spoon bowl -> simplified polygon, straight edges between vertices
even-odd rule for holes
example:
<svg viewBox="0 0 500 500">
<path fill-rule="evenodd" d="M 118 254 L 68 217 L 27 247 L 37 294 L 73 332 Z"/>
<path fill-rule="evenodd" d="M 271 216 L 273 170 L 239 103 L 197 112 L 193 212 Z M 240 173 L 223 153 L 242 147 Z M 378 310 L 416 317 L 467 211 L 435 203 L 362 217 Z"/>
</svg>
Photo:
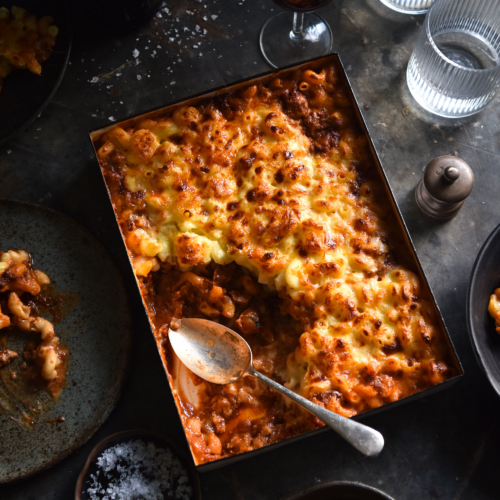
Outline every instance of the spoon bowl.
<svg viewBox="0 0 500 500">
<path fill-rule="evenodd" d="M 180 327 L 175 330 L 169 328 L 169 337 L 173 350 L 181 361 L 193 372 L 200 377 L 210 382 L 218 384 L 226 384 L 234 382 L 244 376 L 251 376 L 261 381 L 302 406 L 321 420 L 345 439 L 357 449 L 367 456 L 376 456 L 382 451 L 384 444 L 383 436 L 377 431 L 355 421 L 332 412 L 314 403 L 290 390 L 273 380 L 265 376 L 253 368 L 251 348 L 245 340 L 240 335 L 223 325 L 205 319 L 182 319 Z"/>
<path fill-rule="evenodd" d="M 248 371 L 252 364 L 252 355 L 250 347 L 240 335 L 220 324 L 208 320 L 192 318 L 194 319 L 182 319 L 181 327 L 177 330 L 169 329 L 169 338 L 174 351 L 185 366 L 198 376 L 210 382 L 218 384 L 226 384 L 234 382 L 239 379 Z"/>
</svg>

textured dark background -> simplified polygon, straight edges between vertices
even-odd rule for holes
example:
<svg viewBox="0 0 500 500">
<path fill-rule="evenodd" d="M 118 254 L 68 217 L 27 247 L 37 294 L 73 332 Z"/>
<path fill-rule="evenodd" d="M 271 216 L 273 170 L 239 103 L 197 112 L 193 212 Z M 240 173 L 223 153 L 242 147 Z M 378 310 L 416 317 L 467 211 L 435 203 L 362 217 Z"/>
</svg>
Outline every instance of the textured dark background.
<svg viewBox="0 0 500 500">
<path fill-rule="evenodd" d="M 365 420 L 384 434 L 387 446 L 377 459 L 364 458 L 331 431 L 201 476 L 204 499 L 273 500 L 316 482 L 332 479 L 359 480 L 386 491 L 399 500 L 479 500 L 500 498 L 499 450 L 500 446 L 500 403 L 474 358 L 465 323 L 465 299 L 471 267 L 480 246 L 499 221 L 500 201 L 498 96 L 484 112 L 465 120 L 451 121 L 430 116 L 415 105 L 405 85 L 405 69 L 424 17 L 394 14 L 375 0 L 336 0 L 319 13 L 330 23 L 334 36 L 334 50 L 341 55 L 384 166 L 465 369 L 467 375 L 451 389 Z M 110 118 L 118 119 L 268 70 L 257 44 L 260 27 L 280 9 L 269 0 L 179 0 L 167 2 L 169 10 L 128 35 L 108 36 L 88 32 L 83 23 L 75 27 L 74 47 L 67 73 L 51 104 L 25 132 L 0 149 L 0 197 L 16 198 L 46 205 L 69 215 L 96 235 L 115 259 L 127 280 L 135 321 L 135 342 L 133 366 L 121 399 L 111 417 L 89 442 L 60 464 L 32 478 L 13 485 L 0 486 L 1 499 L 65 500 L 72 498 L 75 481 L 89 451 L 102 438 L 116 431 L 137 427 L 151 427 L 181 438 L 182 430 L 147 322 L 129 274 L 126 257 L 86 131 L 111 123 Z M 425 164 L 434 156 L 454 153 L 468 162 L 474 170 L 476 186 L 458 216 L 446 224 L 431 223 L 417 214 L 412 194 Z"/>
</svg>

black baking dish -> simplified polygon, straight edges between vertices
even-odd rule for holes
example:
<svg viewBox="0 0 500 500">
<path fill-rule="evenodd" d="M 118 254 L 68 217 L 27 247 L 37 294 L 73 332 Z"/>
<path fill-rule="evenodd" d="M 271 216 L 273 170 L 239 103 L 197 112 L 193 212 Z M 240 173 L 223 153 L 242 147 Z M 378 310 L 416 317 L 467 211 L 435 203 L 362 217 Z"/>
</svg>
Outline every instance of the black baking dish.
<svg viewBox="0 0 500 500">
<path fill-rule="evenodd" d="M 459 375 L 414 394 L 403 398 L 399 400 L 365 412 L 353 418 L 361 419 L 380 412 L 434 393 L 451 386 L 462 376 L 464 372 L 434 296 L 426 278 L 407 229 L 395 199 L 366 125 L 360 112 L 358 104 L 341 61 L 337 53 L 328 56 L 314 59 L 278 70 L 274 70 L 236 83 L 229 86 L 220 87 L 210 91 L 201 93 L 186 99 L 179 100 L 161 108 L 156 108 L 145 113 L 119 121 L 107 127 L 91 131 L 90 136 L 92 143 L 108 130 L 117 125 L 126 126 L 127 122 L 141 118 L 145 118 L 177 105 L 190 103 L 202 97 L 207 98 L 220 93 L 236 90 L 239 86 L 254 83 L 272 76 L 277 76 L 281 73 L 296 69 L 302 69 L 334 59 L 338 62 L 342 70 L 342 77 L 346 83 L 358 117 L 359 123 L 369 139 L 370 147 L 387 195 L 401 230 L 400 235 L 403 239 L 403 243 L 410 250 L 413 270 L 417 271 L 423 287 L 427 290 L 435 308 L 441 326 L 446 335 L 450 350 L 454 355 Z M 196 466 L 200 472 L 206 472 L 264 452 L 328 430 L 328 427 L 308 431 L 304 433 L 266 446 L 258 449 L 209 462 Z M 161 347 L 158 345 L 160 355 L 172 390 L 174 390 Z M 147 314 L 147 309 L 138 285 L 138 289 Z M 93 152 L 97 153 L 95 147 Z M 176 398 L 176 404 L 179 404 Z"/>
</svg>

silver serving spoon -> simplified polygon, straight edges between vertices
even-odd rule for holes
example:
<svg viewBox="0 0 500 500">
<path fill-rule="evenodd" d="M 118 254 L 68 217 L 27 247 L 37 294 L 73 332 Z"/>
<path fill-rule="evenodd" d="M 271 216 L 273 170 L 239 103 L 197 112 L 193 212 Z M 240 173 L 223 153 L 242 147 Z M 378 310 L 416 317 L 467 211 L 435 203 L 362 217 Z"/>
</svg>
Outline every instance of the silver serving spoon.
<svg viewBox="0 0 500 500">
<path fill-rule="evenodd" d="M 212 321 L 201 319 L 182 319 L 180 327 L 176 330 L 169 329 L 169 338 L 174 351 L 181 361 L 194 373 L 207 381 L 218 384 L 226 384 L 234 382 L 246 375 L 252 376 L 278 391 L 303 407 L 320 419 L 362 453 L 368 456 L 378 455 L 382 451 L 384 444 L 384 438 L 379 432 L 365 425 L 325 409 L 279 384 L 255 370 L 252 363 L 252 353 L 249 345 L 240 335 L 226 327 Z"/>
</svg>

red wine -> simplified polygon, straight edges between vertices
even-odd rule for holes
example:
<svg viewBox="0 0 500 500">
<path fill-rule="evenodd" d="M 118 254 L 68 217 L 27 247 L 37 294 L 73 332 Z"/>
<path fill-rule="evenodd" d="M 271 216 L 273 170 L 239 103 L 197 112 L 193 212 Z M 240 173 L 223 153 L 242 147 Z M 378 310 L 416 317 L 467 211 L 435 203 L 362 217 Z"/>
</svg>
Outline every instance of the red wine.
<svg viewBox="0 0 500 500">
<path fill-rule="evenodd" d="M 320 8 L 331 2 L 333 0 L 274 0 L 277 4 L 290 10 L 299 11 L 312 11 Z"/>
</svg>

